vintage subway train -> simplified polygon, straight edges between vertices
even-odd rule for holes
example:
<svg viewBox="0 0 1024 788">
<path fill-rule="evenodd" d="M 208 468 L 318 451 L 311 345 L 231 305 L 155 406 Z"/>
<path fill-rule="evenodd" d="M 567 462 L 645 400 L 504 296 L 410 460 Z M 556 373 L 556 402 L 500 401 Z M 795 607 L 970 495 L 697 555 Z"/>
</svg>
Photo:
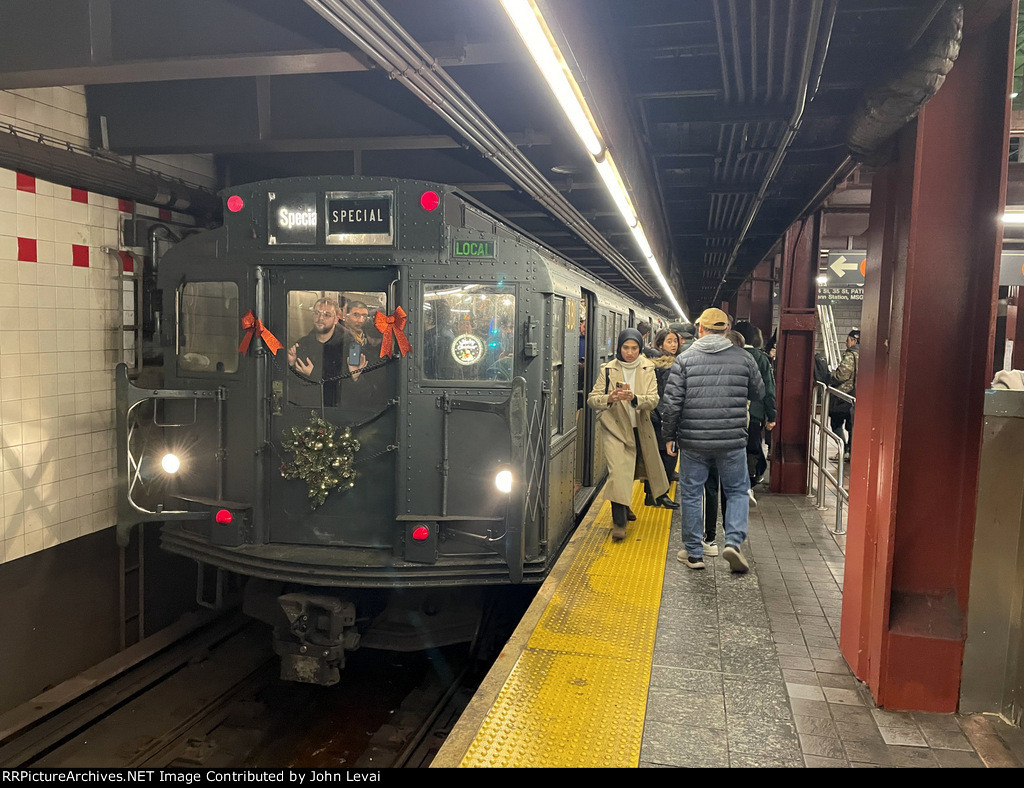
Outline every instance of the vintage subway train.
<svg viewBox="0 0 1024 788">
<path fill-rule="evenodd" d="M 309 177 L 265 181 L 227 189 L 223 226 L 184 239 L 160 260 L 162 381 L 145 384 L 122 364 L 117 371 L 119 456 L 118 539 L 125 544 L 135 523 L 161 521 L 163 548 L 198 561 L 202 602 L 219 599 L 224 577 L 245 578 L 244 609 L 272 624 L 284 678 L 328 684 L 336 681 L 347 651 L 361 645 L 409 650 L 473 639 L 486 589 L 543 580 L 606 473 L 592 418 L 582 407 L 583 396 L 622 327 L 647 319 L 660 328 L 667 320 L 602 284 L 451 187 L 433 183 L 374 177 Z"/>
</svg>

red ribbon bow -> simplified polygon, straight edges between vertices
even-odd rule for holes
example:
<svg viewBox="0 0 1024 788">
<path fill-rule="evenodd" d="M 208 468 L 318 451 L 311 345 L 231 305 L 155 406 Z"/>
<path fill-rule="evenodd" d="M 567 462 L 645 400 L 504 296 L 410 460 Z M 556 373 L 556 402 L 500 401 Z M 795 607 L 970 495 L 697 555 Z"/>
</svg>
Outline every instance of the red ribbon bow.
<svg viewBox="0 0 1024 788">
<path fill-rule="evenodd" d="M 254 336 L 258 334 L 265 344 L 271 351 L 275 355 L 283 346 L 270 330 L 266 328 L 256 316 L 251 309 L 241 319 L 242 327 L 247 332 L 239 346 L 238 351 L 243 354 L 247 353 L 251 341 Z"/>
<path fill-rule="evenodd" d="M 380 354 L 381 359 L 393 353 L 392 335 L 396 336 L 399 349 L 403 356 L 411 350 L 411 344 L 403 332 L 407 321 L 407 315 L 399 305 L 391 316 L 379 311 L 375 313 L 374 322 L 376 328 L 382 335 L 382 342 Z"/>
</svg>

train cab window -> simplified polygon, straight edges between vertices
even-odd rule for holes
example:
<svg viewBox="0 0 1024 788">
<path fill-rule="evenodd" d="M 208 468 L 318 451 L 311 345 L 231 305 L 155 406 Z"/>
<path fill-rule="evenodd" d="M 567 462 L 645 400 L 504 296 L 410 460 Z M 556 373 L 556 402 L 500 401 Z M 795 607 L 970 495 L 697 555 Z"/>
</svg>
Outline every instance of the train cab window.
<svg viewBox="0 0 1024 788">
<path fill-rule="evenodd" d="M 189 282 L 180 287 L 177 294 L 178 332 L 177 355 L 179 371 L 183 373 L 232 373 L 238 370 L 238 347 L 240 340 L 240 322 L 237 284 L 233 282 Z"/>
<path fill-rule="evenodd" d="M 379 407 L 381 378 L 380 369 L 366 368 L 379 358 L 382 337 L 374 326 L 375 312 L 386 309 L 386 293 L 325 290 L 294 290 L 287 293 L 287 362 L 293 374 L 288 376 L 289 384 L 288 399 L 291 404 L 313 407 L 343 407 L 359 410 L 367 410 Z"/>
<path fill-rule="evenodd" d="M 421 355 L 424 380 L 490 381 L 509 382 L 513 378 L 515 353 L 515 291 L 513 286 L 474 284 L 453 287 L 451 283 L 425 285 L 423 300 L 423 351 Z"/>
</svg>

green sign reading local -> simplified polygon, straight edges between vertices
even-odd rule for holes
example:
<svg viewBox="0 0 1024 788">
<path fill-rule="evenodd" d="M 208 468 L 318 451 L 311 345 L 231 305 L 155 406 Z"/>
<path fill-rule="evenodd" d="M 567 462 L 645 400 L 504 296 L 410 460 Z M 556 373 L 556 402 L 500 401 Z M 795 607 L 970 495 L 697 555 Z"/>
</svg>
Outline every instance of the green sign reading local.
<svg viewBox="0 0 1024 788">
<path fill-rule="evenodd" d="M 491 258 L 495 257 L 495 241 L 483 241 L 453 240 L 453 257 L 470 257 Z"/>
</svg>

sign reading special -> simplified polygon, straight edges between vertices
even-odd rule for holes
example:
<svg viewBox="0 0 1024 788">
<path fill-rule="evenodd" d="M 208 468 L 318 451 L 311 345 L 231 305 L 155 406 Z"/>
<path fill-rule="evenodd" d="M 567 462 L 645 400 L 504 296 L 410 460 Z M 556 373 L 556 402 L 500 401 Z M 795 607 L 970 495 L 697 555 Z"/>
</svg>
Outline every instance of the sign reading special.
<svg viewBox="0 0 1024 788">
<path fill-rule="evenodd" d="M 393 207 L 393 192 L 328 192 L 325 196 L 326 222 L 326 243 L 340 245 L 389 245 L 394 243 Z"/>
<path fill-rule="evenodd" d="M 268 245 L 312 245 L 316 243 L 318 220 L 315 193 L 280 195 L 268 191 Z"/>
</svg>

